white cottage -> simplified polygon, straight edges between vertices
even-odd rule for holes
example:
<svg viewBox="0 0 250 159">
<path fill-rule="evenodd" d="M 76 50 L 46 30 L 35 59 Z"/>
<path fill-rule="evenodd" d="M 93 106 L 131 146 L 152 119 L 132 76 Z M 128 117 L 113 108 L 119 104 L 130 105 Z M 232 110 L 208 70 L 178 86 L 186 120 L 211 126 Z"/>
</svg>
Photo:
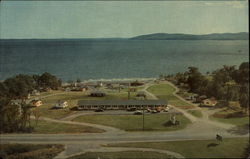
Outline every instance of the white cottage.
<svg viewBox="0 0 250 159">
<path fill-rule="evenodd" d="M 53 107 L 58 108 L 64 108 L 68 107 L 68 102 L 66 101 L 59 100 L 55 106 Z"/>
</svg>

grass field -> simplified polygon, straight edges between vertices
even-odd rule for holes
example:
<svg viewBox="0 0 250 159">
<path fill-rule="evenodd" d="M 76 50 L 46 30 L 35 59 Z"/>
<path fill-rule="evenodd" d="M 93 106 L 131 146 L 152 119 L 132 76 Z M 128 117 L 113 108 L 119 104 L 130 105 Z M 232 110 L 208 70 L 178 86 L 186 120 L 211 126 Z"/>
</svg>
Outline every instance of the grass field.
<svg viewBox="0 0 250 159">
<path fill-rule="evenodd" d="M 143 120 L 142 115 L 93 115 L 89 116 L 82 116 L 75 119 L 74 120 L 74 121 L 83 122 L 105 125 L 110 126 L 129 131 L 141 131 L 143 126 L 142 127 Z M 176 130 L 181 129 L 186 127 L 190 122 L 187 118 L 182 115 L 176 115 L 176 120 L 179 120 L 181 124 L 177 126 L 172 126 L 168 127 L 163 125 L 170 119 L 170 115 L 168 114 L 145 114 L 145 126 L 145 130 L 149 131 L 154 130 L 165 131 Z"/>
<path fill-rule="evenodd" d="M 202 114 L 200 110 L 188 110 L 187 112 L 191 114 L 196 117 L 201 118 L 202 116 Z"/>
<path fill-rule="evenodd" d="M 87 126 L 74 125 L 70 124 L 58 123 L 43 121 L 38 121 L 38 123 L 36 127 L 35 122 L 36 121 L 32 120 L 31 124 L 34 128 L 33 134 L 34 133 L 52 134 L 61 133 L 100 133 L 104 132 L 104 130 Z"/>
<path fill-rule="evenodd" d="M 238 126 L 249 124 L 249 116 L 245 115 L 237 115 L 239 116 L 232 115 L 233 114 L 238 114 L 236 113 L 240 111 L 233 110 L 229 108 L 225 108 L 220 111 L 210 116 L 210 119 L 215 120 L 221 122 L 232 124 Z M 230 114 L 233 116 L 231 117 L 227 117 L 229 114 L 230 116 Z"/>
<path fill-rule="evenodd" d="M 212 116 L 210 116 L 210 119 L 215 120 L 220 122 L 232 124 L 238 126 L 249 124 L 249 117 L 242 117 L 228 118 L 219 118 Z"/>
<path fill-rule="evenodd" d="M 168 159 L 172 157 L 166 154 L 154 152 L 143 151 L 123 151 L 121 152 L 88 152 L 82 155 L 80 155 L 68 158 L 69 159 L 97 159 L 98 157 L 104 159 L 102 158 L 109 159 Z"/>
<path fill-rule="evenodd" d="M 167 150 L 179 153 L 185 157 L 188 158 L 241 158 L 249 142 L 248 138 L 232 138 L 230 139 L 224 139 L 223 142 L 219 142 L 215 140 L 198 140 L 180 141 L 158 142 L 147 142 L 133 143 L 111 144 L 107 146 L 114 147 L 129 147 L 150 148 Z"/>
<path fill-rule="evenodd" d="M 192 108 L 195 106 L 190 105 L 190 104 L 180 100 L 175 96 L 174 97 L 173 93 L 175 90 L 176 89 L 171 86 L 167 84 L 156 84 L 158 85 L 154 85 L 148 88 L 147 90 L 155 95 L 160 99 L 162 99 L 167 100 L 169 104 L 176 106 L 183 107 L 187 107 L 188 109 L 188 107 Z"/>
<path fill-rule="evenodd" d="M 0 158 L 3 159 L 52 159 L 59 153 L 64 150 L 64 146 L 62 145 L 49 145 L 27 144 L 1 144 L 0 147 Z"/>
</svg>

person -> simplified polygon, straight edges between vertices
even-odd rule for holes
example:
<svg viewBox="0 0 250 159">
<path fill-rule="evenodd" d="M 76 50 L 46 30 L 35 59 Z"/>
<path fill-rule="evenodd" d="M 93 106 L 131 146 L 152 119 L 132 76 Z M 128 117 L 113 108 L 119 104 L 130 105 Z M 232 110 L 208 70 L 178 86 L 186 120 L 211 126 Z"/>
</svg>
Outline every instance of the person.
<svg viewBox="0 0 250 159">
<path fill-rule="evenodd" d="M 222 141 L 222 135 L 221 137 L 218 133 L 216 136 L 216 140 L 221 141 Z"/>
</svg>

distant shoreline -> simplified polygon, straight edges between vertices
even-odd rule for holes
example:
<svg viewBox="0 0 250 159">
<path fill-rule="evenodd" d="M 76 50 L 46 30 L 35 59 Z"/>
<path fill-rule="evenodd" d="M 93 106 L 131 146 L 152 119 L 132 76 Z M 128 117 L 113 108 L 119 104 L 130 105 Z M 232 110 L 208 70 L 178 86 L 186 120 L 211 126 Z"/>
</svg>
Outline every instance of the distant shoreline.
<svg viewBox="0 0 250 159">
<path fill-rule="evenodd" d="M 117 78 L 105 79 L 101 78 L 99 79 L 94 79 L 82 80 L 82 82 L 123 82 L 134 81 L 138 80 L 139 81 L 150 81 L 158 79 L 156 78 Z"/>
<path fill-rule="evenodd" d="M 220 33 L 200 34 L 196 34 L 176 33 L 157 33 L 140 35 L 132 37 L 110 37 L 106 38 L 102 37 L 98 38 L 87 38 L 89 37 L 83 38 L 67 38 L 63 37 L 59 38 L 16 38 L 18 39 L 12 38 L 7 38 L 1 39 L 0 37 L 0 41 L 2 41 L 7 40 L 5 41 L 12 40 L 32 40 L 36 41 L 43 40 L 49 41 L 66 40 L 92 40 L 249 40 L 249 32 L 238 32 L 236 33 Z"/>
</svg>

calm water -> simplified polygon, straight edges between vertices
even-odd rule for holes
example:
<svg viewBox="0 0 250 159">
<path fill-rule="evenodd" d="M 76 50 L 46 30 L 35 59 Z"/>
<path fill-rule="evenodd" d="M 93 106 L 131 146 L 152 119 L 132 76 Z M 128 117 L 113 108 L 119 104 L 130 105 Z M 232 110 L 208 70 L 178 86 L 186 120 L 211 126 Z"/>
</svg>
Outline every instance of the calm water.
<svg viewBox="0 0 250 159">
<path fill-rule="evenodd" d="M 186 70 L 190 66 L 197 66 L 202 72 L 211 71 L 226 65 L 238 65 L 243 62 L 249 61 L 248 48 L 248 41 L 240 40 L 231 41 L 201 40 L 125 40 L 109 40 L 105 39 L 99 40 L 82 39 L 80 40 L 9 40 L 0 40 L 0 81 L 18 73 L 35 74 L 40 74 L 46 71 L 51 73 L 64 80 L 74 80 L 78 78 L 84 79 L 117 78 L 139 78 L 158 77 L 159 74 L 166 74 L 175 73 Z"/>
</svg>

